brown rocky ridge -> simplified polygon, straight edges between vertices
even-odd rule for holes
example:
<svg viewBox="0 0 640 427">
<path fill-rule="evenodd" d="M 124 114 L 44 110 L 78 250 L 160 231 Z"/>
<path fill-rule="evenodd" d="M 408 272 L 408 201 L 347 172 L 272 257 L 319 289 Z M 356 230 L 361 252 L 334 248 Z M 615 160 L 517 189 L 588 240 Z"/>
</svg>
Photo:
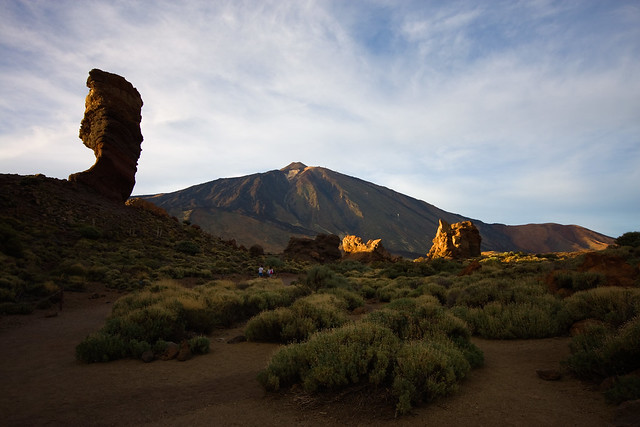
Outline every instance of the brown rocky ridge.
<svg viewBox="0 0 640 427">
<path fill-rule="evenodd" d="M 439 219 L 439 226 L 433 241 L 433 245 L 427 255 L 428 259 L 439 258 L 456 259 L 473 258 L 481 255 L 481 238 L 479 230 L 475 227 L 471 221 L 464 221 L 450 225 L 445 220 Z"/>
<path fill-rule="evenodd" d="M 314 239 L 299 237 L 291 237 L 288 244 L 283 253 L 283 256 L 288 259 L 292 259 L 322 263 L 327 263 L 336 261 L 341 259 L 341 253 L 339 249 L 340 241 L 338 236 L 331 234 L 318 234 Z"/>
<path fill-rule="evenodd" d="M 140 128 L 142 101 L 141 96 L 134 86 L 121 76 L 96 69 L 92 69 L 86 83 L 90 90 L 85 102 L 85 114 L 80 126 L 79 136 L 85 145 L 95 151 L 96 163 L 88 170 L 70 175 L 68 181 L 81 182 L 91 187 L 99 193 L 114 201 L 125 202 L 131 194 L 135 184 L 135 176 L 143 138 Z"/>
</svg>

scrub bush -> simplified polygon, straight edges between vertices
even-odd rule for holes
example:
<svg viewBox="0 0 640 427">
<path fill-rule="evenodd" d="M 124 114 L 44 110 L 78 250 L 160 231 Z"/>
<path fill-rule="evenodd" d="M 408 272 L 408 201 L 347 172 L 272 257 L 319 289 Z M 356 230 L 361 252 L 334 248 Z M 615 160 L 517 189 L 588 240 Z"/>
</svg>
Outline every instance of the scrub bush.
<svg viewBox="0 0 640 427">
<path fill-rule="evenodd" d="M 604 392 L 605 397 L 608 403 L 618 405 L 625 401 L 640 399 L 640 377 L 631 375 L 617 378 L 612 387 Z"/>
<path fill-rule="evenodd" d="M 487 339 L 521 339 L 540 338 L 557 336 L 566 333 L 570 324 L 561 301 L 550 295 L 545 295 L 533 298 L 527 302 L 514 303 L 492 302 L 477 308 L 470 308 L 463 306 L 457 306 L 452 309 L 453 313 L 467 322 L 475 334 Z"/>
<path fill-rule="evenodd" d="M 598 380 L 609 376 L 626 374 L 640 368 L 640 315 L 616 329 L 611 329 L 604 325 L 594 325 L 586 329 L 584 333 L 574 337 L 570 344 L 571 354 L 565 362 L 568 369 L 580 378 Z"/>
<path fill-rule="evenodd" d="M 290 308 L 279 308 L 275 310 L 265 311 L 250 319 L 245 328 L 245 334 L 248 340 L 253 341 L 279 342 L 286 343 L 305 340 L 313 333 L 324 329 L 338 327 L 346 323 L 347 319 L 346 313 L 347 303 L 331 294 L 314 294 L 297 300 Z"/>
<path fill-rule="evenodd" d="M 323 265 L 315 265 L 308 269 L 304 281 L 305 284 L 315 291 L 322 288 L 349 288 L 349 283 L 347 279 L 328 267 Z"/>
<path fill-rule="evenodd" d="M 387 380 L 392 371 L 396 353 L 401 346 L 401 342 L 388 328 L 368 323 L 358 323 L 315 334 L 306 342 L 285 346 L 275 353 L 265 370 L 259 373 L 258 380 L 267 390 L 274 391 L 300 382 L 307 392 L 339 389 L 352 384 L 363 383 L 378 385 Z"/>
<path fill-rule="evenodd" d="M 189 339 L 188 343 L 190 350 L 193 354 L 205 354 L 209 353 L 210 349 L 210 341 L 207 337 L 203 336 L 197 336 Z"/>
<path fill-rule="evenodd" d="M 573 322 L 589 318 L 597 319 L 609 323 L 613 326 L 619 326 L 640 314 L 640 289 L 634 288 L 602 287 L 576 293 L 565 299 L 565 304 L 568 315 Z"/>
<path fill-rule="evenodd" d="M 259 373 L 258 380 L 267 391 L 274 391 L 300 383 L 306 392 L 338 390 L 357 384 L 388 387 L 397 401 L 396 409 L 401 414 L 408 412 L 413 405 L 438 398 L 454 391 L 458 382 L 467 375 L 471 366 L 464 353 L 454 342 L 443 336 L 423 340 L 403 342 L 392 330 L 382 325 L 371 322 L 359 322 L 339 328 L 316 333 L 303 343 L 287 345 L 274 354 L 267 367 Z"/>
<path fill-rule="evenodd" d="M 459 338 L 470 340 L 471 333 L 465 322 L 442 307 L 436 298 L 431 296 L 422 296 L 417 298 L 404 298 L 392 301 L 384 308 L 368 314 L 362 321 L 382 325 L 392 330 L 402 340 L 417 340 L 442 336 L 452 339 Z"/>
<path fill-rule="evenodd" d="M 448 395 L 457 390 L 457 383 L 466 376 L 472 367 L 457 347 L 448 340 L 433 340 L 431 341 L 415 341 L 404 344 L 396 356 L 396 362 L 392 387 L 393 394 L 398 400 L 396 407 L 397 413 L 406 414 L 414 405 L 424 402 L 429 402 L 441 397 Z"/>
<path fill-rule="evenodd" d="M 332 288 L 328 289 L 324 289 L 320 290 L 320 293 L 325 294 L 335 295 L 340 299 L 346 302 L 347 307 L 346 308 L 351 311 L 358 307 L 364 306 L 365 302 L 362 296 L 357 293 L 356 292 L 341 288 Z"/>
</svg>

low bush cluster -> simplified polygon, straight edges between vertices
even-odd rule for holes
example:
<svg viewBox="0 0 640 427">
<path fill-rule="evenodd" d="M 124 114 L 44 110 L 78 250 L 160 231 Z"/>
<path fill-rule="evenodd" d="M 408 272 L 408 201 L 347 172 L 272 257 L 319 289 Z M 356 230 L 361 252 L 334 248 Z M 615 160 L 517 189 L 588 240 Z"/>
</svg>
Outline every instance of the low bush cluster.
<svg viewBox="0 0 640 427">
<path fill-rule="evenodd" d="M 283 307 L 272 310 L 264 311 L 249 320 L 245 329 L 245 335 L 249 341 L 258 341 L 288 343 L 302 341 L 306 339 L 313 333 L 324 329 L 337 327 L 347 323 L 347 301 L 331 294 L 313 294 L 296 300 L 290 307 Z"/>
<path fill-rule="evenodd" d="M 267 390 L 274 391 L 298 383 L 308 392 L 336 390 L 357 384 L 389 387 L 397 401 L 396 407 L 397 413 L 404 414 L 417 404 L 427 402 L 455 391 L 458 382 L 466 376 L 472 366 L 462 349 L 451 340 L 441 336 L 420 340 L 404 341 L 388 327 L 372 322 L 356 322 L 339 328 L 316 333 L 307 341 L 286 346 L 274 354 L 266 369 L 259 373 L 258 379 Z"/>
<path fill-rule="evenodd" d="M 574 337 L 570 345 L 571 354 L 565 362 L 569 370 L 579 377 L 585 379 L 599 380 L 612 376 L 622 376 L 640 368 L 640 315 L 627 322 L 617 328 L 604 324 L 596 324 L 588 328 L 581 334 Z"/>
<path fill-rule="evenodd" d="M 568 315 L 573 322 L 589 318 L 603 321 L 617 327 L 640 314 L 640 288 L 602 287 L 576 293 L 565 299 L 564 302 Z"/>
<path fill-rule="evenodd" d="M 476 335 L 490 339 L 526 339 L 552 337 L 564 334 L 570 326 L 561 301 L 550 295 L 546 295 L 533 298 L 527 302 L 514 303 L 492 302 L 488 303 L 482 307 L 470 308 L 463 306 L 456 306 L 451 310 L 459 317 L 467 321 Z"/>
<path fill-rule="evenodd" d="M 208 334 L 216 327 L 227 327 L 238 321 L 243 320 L 263 309 L 268 309 L 291 304 L 300 296 L 307 292 L 304 288 L 296 286 L 284 287 L 281 282 L 270 280 L 271 290 L 249 285 L 244 291 L 239 291 L 233 282 L 212 282 L 189 289 L 169 280 L 163 280 L 143 290 L 131 293 L 119 299 L 114 305 L 112 313 L 101 330 L 87 337 L 77 348 L 78 359 L 89 362 L 106 361 L 127 357 L 138 357 L 138 354 L 152 347 L 158 342 L 169 341 L 177 342 L 201 334 Z M 194 345 L 196 349 L 203 346 Z"/>
</svg>

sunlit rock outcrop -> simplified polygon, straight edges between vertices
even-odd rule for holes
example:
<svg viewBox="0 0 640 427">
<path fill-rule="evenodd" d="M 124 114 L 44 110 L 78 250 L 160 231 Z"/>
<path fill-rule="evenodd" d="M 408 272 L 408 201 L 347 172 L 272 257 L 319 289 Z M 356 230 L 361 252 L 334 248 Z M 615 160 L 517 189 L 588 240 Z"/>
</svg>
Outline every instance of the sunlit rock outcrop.
<svg viewBox="0 0 640 427">
<path fill-rule="evenodd" d="M 480 256 L 481 252 L 481 237 L 479 231 L 471 221 L 465 221 L 449 225 L 445 220 L 440 219 L 438 229 L 431 248 L 427 255 L 429 259 L 437 258 L 458 259 L 470 258 Z"/>
<path fill-rule="evenodd" d="M 382 239 L 370 240 L 364 243 L 361 238 L 353 235 L 346 235 L 342 241 L 343 259 L 352 260 L 356 260 L 362 262 L 371 262 L 387 260 L 391 260 L 392 257 L 383 246 L 381 242 Z"/>
<path fill-rule="evenodd" d="M 85 102 L 85 113 L 81 125 L 79 135 L 85 145 L 95 151 L 96 163 L 88 170 L 70 175 L 69 180 L 86 184 L 108 198 L 122 203 L 130 196 L 135 184 L 135 174 L 137 170 L 137 162 L 140 156 L 143 137 L 140 129 L 142 101 L 140 94 L 135 87 L 121 76 L 96 69 L 89 71 L 87 86 L 90 90 Z"/>
</svg>

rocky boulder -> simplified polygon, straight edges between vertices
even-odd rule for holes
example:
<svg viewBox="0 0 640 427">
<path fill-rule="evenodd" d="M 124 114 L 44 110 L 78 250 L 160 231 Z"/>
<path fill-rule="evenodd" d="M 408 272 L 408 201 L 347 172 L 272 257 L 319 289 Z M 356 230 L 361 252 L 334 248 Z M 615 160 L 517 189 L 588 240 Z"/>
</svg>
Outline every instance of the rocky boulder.
<svg viewBox="0 0 640 427">
<path fill-rule="evenodd" d="M 449 225 L 445 220 L 440 219 L 438 229 L 431 248 L 427 255 L 429 259 L 439 258 L 456 259 L 462 259 L 480 256 L 481 252 L 481 237 L 479 231 L 471 221 L 465 221 Z"/>
<path fill-rule="evenodd" d="M 382 239 L 370 240 L 364 243 L 361 238 L 353 235 L 346 235 L 342 241 L 342 251 L 344 252 L 343 259 L 350 260 L 354 260 L 362 262 L 373 262 L 378 261 L 391 260 L 392 256 L 386 251 L 381 242 Z"/>
<path fill-rule="evenodd" d="M 288 244 L 283 253 L 285 258 L 290 259 L 323 263 L 327 263 L 336 261 L 340 259 L 342 255 L 339 248 L 340 244 L 340 239 L 337 235 L 329 234 L 318 234 L 315 239 L 296 237 L 291 237 Z"/>
<path fill-rule="evenodd" d="M 80 126 L 79 136 L 87 147 L 95 151 L 96 163 L 88 170 L 70 175 L 69 181 L 85 183 L 109 199 L 124 203 L 131 194 L 135 184 L 135 174 L 137 170 L 137 162 L 140 156 L 143 137 L 140 129 L 142 101 L 140 94 L 131 84 L 121 76 L 95 69 L 90 72 L 86 85 L 90 89 L 85 101 L 85 114 Z"/>
</svg>

